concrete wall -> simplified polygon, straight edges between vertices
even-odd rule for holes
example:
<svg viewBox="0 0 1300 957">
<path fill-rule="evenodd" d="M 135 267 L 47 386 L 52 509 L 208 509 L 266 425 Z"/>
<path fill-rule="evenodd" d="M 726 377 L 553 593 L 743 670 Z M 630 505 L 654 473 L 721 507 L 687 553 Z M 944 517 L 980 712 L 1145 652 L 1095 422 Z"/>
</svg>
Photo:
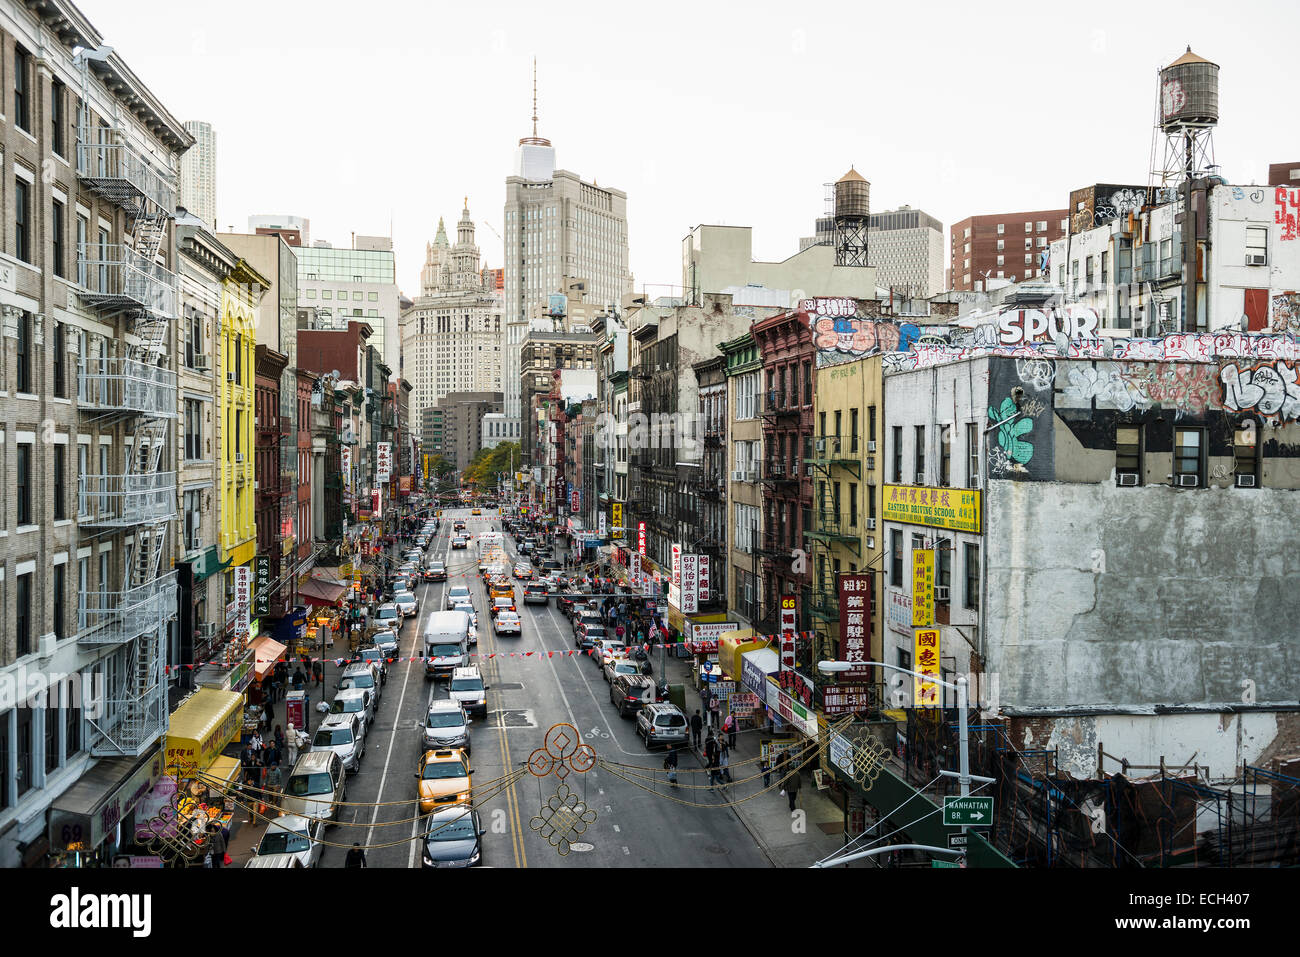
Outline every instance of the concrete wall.
<svg viewBox="0 0 1300 957">
<path fill-rule="evenodd" d="M 683 289 L 697 288 L 701 294 L 720 293 L 729 287 L 751 285 L 791 291 L 791 307 L 804 296 L 838 296 L 867 299 L 875 299 L 876 271 L 874 267 L 835 266 L 835 249 L 830 246 L 811 246 L 778 263 L 757 262 L 752 259 L 752 231 L 750 227 L 733 227 L 702 225 L 695 228 L 683 241 Z"/>
<path fill-rule="evenodd" d="M 1261 704 L 1297 701 L 1300 656 L 1292 623 L 1300 616 L 1300 566 L 1293 559 L 1300 536 L 1295 527 L 1296 493 L 1278 489 L 1205 489 L 1190 495 L 1166 486 L 1121 488 L 1108 484 L 1024 483 L 992 480 L 987 495 L 986 521 L 989 670 L 999 675 L 1001 704 L 1005 709 L 1123 708 L 1141 712 L 1158 704 L 1218 708 L 1242 704 L 1243 681 L 1253 682 L 1255 700 Z"/>
</svg>

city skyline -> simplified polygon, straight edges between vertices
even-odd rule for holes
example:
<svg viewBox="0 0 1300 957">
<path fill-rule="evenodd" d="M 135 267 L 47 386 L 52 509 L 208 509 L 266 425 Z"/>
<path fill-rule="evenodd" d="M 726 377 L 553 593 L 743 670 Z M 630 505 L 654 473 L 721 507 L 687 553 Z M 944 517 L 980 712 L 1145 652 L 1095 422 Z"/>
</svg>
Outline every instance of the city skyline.
<svg viewBox="0 0 1300 957">
<path fill-rule="evenodd" d="M 611 20 L 607 8 L 571 7 L 566 17 L 511 27 L 514 3 L 477 25 L 466 8 L 434 13 L 406 3 L 390 3 L 351 27 L 342 47 L 327 10 L 305 21 L 298 6 L 233 4 L 234 14 L 215 23 L 199 5 L 170 5 L 168 17 L 149 20 L 104 0 L 85 0 L 82 6 L 138 74 L 183 116 L 202 116 L 220 130 L 218 232 L 242 231 L 249 214 L 280 211 L 312 218 L 314 238 L 347 247 L 351 235 L 388 235 L 391 221 L 401 289 L 415 296 L 424 249 L 445 210 L 457 210 L 466 194 L 477 216 L 485 266 L 501 266 L 504 188 L 517 140 L 530 134 L 532 57 L 538 57 L 539 133 L 555 143 L 557 166 L 627 193 L 631 269 L 637 288 L 680 283 L 680 240 L 697 224 L 752 225 L 757 259 L 780 260 L 794 254 L 822 207 L 823 186 L 854 164 L 872 184 L 872 208 L 921 207 L 948 226 L 966 216 L 1064 206 L 1070 189 L 1097 182 L 1146 181 L 1158 69 L 1190 47 L 1221 66 L 1221 124 L 1216 140 L 1219 169 L 1232 183 L 1264 182 L 1269 164 L 1300 153 L 1300 131 L 1275 124 L 1268 90 L 1285 89 L 1294 72 L 1283 59 L 1255 56 L 1245 37 L 1215 28 L 1208 4 L 1194 4 L 1175 40 L 1159 10 L 1104 4 L 1084 30 L 1034 4 L 1002 7 L 995 27 L 975 10 L 948 4 L 941 36 L 920 30 L 936 20 L 931 12 L 846 10 L 818 3 L 790 12 L 775 5 L 748 23 L 732 23 L 725 13 L 692 8 L 694 31 L 682 33 L 670 11 L 652 23 Z M 282 116 L 278 143 L 319 143 L 333 116 L 369 116 L 370 134 L 297 159 L 289 145 L 267 152 L 263 118 L 241 105 L 276 83 L 302 91 L 290 102 L 321 104 Z M 386 89 L 416 91 L 427 84 L 430 64 L 438 75 L 468 77 L 470 94 L 450 103 L 441 97 L 436 116 L 457 134 L 446 142 L 414 107 L 418 96 L 374 97 L 353 77 L 383 74 Z M 642 45 L 655 56 L 618 58 L 618 75 L 602 76 L 605 61 L 562 56 L 569 20 L 596 24 L 595 40 Z M 1088 83 L 1056 87 L 1038 52 L 996 57 L 998 45 L 1030 51 L 1030 34 L 1054 37 L 1052 64 L 1092 73 Z M 875 44 L 865 60 L 841 39 L 854 33 L 924 38 L 914 44 Z M 765 143 L 784 138 L 807 149 L 718 148 L 731 130 L 746 131 Z M 1280 2 L 1239 7 L 1240 18 L 1265 20 L 1287 12 Z M 186 68 L 197 56 L 222 83 L 195 84 Z M 872 97 L 874 76 L 908 76 L 908 84 L 882 83 L 888 99 Z M 657 132 L 633 119 L 638 114 L 663 118 L 672 133 Z M 246 79 L 236 75 L 254 59 L 260 68 Z M 968 102 L 969 122 L 949 111 Z M 399 33 L 390 28 L 396 14 L 407 24 Z M 333 77 L 343 56 L 350 69 Z M 963 99 L 951 92 L 960 75 Z M 783 197 L 769 201 L 777 181 Z"/>
</svg>

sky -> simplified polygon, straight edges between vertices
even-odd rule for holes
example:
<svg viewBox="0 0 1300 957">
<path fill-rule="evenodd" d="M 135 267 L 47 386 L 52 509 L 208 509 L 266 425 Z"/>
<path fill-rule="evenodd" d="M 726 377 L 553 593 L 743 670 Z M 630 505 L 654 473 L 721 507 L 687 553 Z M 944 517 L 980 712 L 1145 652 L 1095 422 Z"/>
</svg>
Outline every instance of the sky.
<svg viewBox="0 0 1300 957">
<path fill-rule="evenodd" d="M 873 212 L 911 204 L 949 225 L 971 215 L 1066 207 L 1070 190 L 1095 183 L 1144 184 L 1149 176 L 1158 69 L 1191 48 L 1221 66 L 1216 159 L 1229 183 L 1266 182 L 1268 164 L 1300 159 L 1300 128 L 1294 109 L 1300 66 L 1285 40 L 1294 30 L 1294 5 L 1282 2 L 1146 4 L 1098 1 L 1085 7 L 1032 3 L 693 2 L 425 3 L 374 0 L 362 5 L 331 0 L 223 0 L 219 7 L 193 0 L 77 0 L 91 22 L 178 119 L 210 121 L 217 133 L 218 231 L 245 231 L 249 214 L 293 214 L 311 219 L 311 236 L 346 248 L 353 235 L 394 235 L 399 287 L 416 296 L 426 248 L 442 215 L 451 237 L 467 196 L 486 266 L 501 266 L 504 189 L 518 139 L 531 133 L 533 56 L 538 60 L 539 132 L 556 146 L 557 166 L 628 193 L 630 263 L 637 289 L 681 284 L 681 239 L 698 223 L 753 226 L 755 259 L 780 260 L 794 254 L 823 210 L 823 187 L 853 166 L 870 181 Z"/>
</svg>

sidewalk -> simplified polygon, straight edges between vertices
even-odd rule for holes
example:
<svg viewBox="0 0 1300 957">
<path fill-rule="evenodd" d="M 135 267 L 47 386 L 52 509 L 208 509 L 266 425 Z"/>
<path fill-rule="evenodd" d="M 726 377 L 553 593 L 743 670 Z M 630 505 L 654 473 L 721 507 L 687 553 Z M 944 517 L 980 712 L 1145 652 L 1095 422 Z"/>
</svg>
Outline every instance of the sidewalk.
<svg viewBox="0 0 1300 957">
<path fill-rule="evenodd" d="M 723 801 L 738 802 L 732 809 L 773 866 L 805 868 L 836 851 L 842 845 L 843 813 L 826 791 L 819 791 L 808 772 L 804 774 L 796 806 L 803 818 L 791 814 L 787 796 L 781 794 L 777 776 L 774 771 L 771 790 L 765 793 L 762 779 L 721 787 L 720 792 Z M 752 777 L 758 773 L 759 741 L 771 734 L 760 730 L 740 731 L 730 757 L 733 778 L 739 780 Z M 686 715 L 693 715 L 699 703 L 697 686 L 692 673 L 693 659 L 668 658 L 666 664 L 668 683 L 686 685 Z M 681 752 L 681 769 L 707 766 L 702 749 Z M 697 783 L 707 782 L 707 775 L 689 775 Z M 707 726 L 701 740 L 707 740 Z M 658 666 L 658 654 L 652 660 Z"/>
</svg>

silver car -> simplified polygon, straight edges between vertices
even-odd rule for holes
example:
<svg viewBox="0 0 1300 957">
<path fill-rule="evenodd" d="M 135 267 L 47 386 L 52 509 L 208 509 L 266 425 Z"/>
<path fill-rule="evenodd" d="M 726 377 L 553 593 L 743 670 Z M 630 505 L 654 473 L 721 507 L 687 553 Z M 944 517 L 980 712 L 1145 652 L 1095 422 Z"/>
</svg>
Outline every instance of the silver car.
<svg viewBox="0 0 1300 957">
<path fill-rule="evenodd" d="M 324 826 L 323 822 L 295 814 L 286 814 L 272 820 L 254 852 L 257 856 L 282 855 L 292 855 L 304 867 L 314 867 L 318 865 L 323 851 L 323 845 L 320 840 Z"/>
<path fill-rule="evenodd" d="M 332 751 L 338 755 L 346 770 L 353 773 L 358 772 L 360 760 L 364 752 L 365 742 L 364 726 L 362 720 L 358 715 L 344 714 L 330 714 L 322 721 L 312 739 L 311 751 Z"/>
<path fill-rule="evenodd" d="M 447 748 L 463 748 L 468 756 L 471 750 L 469 727 L 471 720 L 459 702 L 453 699 L 442 698 L 430 700 L 421 731 L 422 746 L 426 751 Z"/>
<path fill-rule="evenodd" d="M 447 593 L 445 605 L 447 610 L 454 610 L 457 604 L 468 603 L 472 604 L 472 600 L 470 589 L 464 585 L 456 585 L 449 588 Z"/>
<path fill-rule="evenodd" d="M 404 617 L 411 617 L 418 614 L 418 599 L 409 591 L 395 591 L 393 597 L 393 603 L 396 604 Z"/>
</svg>

